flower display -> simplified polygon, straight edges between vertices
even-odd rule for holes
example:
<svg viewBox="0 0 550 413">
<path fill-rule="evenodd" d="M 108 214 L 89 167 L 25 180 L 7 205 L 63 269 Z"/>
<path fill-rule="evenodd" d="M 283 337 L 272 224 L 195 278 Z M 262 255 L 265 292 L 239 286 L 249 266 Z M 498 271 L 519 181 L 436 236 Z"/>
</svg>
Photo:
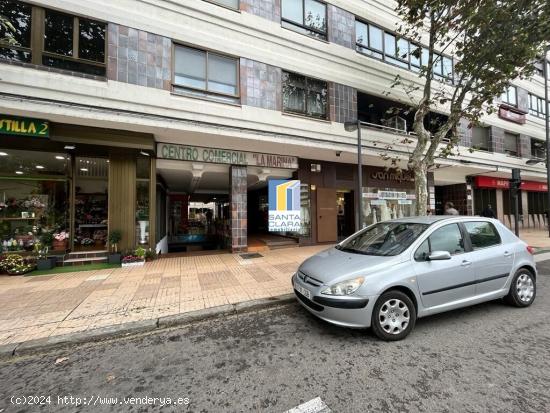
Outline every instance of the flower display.
<svg viewBox="0 0 550 413">
<path fill-rule="evenodd" d="M 63 232 L 56 233 L 53 235 L 54 239 L 61 242 L 66 240 L 69 236 L 67 232 L 65 231 L 61 231 Z"/>
<path fill-rule="evenodd" d="M 36 197 L 33 197 L 29 199 L 22 202 L 22 206 L 25 208 L 29 208 L 42 209 L 46 207 L 46 203 L 45 205 L 40 199 Z"/>
</svg>

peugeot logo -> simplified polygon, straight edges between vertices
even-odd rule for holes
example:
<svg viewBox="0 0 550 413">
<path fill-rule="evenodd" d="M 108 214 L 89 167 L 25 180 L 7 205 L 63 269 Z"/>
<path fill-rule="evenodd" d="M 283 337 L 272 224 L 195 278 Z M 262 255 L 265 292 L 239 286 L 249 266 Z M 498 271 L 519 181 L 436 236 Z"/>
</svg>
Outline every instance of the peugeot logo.
<svg viewBox="0 0 550 413">
<path fill-rule="evenodd" d="M 306 282 L 307 282 L 308 276 L 306 275 L 304 275 L 303 281 Z"/>
</svg>

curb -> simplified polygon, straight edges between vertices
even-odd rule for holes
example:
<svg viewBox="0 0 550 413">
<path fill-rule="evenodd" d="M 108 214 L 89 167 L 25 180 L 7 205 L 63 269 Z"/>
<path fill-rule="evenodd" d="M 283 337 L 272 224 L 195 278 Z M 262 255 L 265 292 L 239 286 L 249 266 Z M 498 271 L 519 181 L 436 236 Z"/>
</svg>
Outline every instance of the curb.
<svg viewBox="0 0 550 413">
<path fill-rule="evenodd" d="M 161 317 L 148 320 L 135 321 L 79 332 L 49 337 L 12 344 L 0 345 L 0 359 L 48 351 L 73 345 L 99 341 L 154 331 L 189 324 L 200 321 L 251 312 L 289 304 L 295 301 L 295 295 L 291 293 L 273 297 L 253 300 L 203 309 L 190 312 Z"/>
</svg>

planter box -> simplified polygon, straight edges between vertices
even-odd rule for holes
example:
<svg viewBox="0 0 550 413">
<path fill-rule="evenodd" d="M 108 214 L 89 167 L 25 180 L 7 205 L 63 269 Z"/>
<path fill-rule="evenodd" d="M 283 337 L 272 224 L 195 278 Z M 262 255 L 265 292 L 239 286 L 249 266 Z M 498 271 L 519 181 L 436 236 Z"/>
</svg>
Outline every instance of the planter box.
<svg viewBox="0 0 550 413">
<path fill-rule="evenodd" d="M 121 254 L 119 253 L 112 253 L 114 254 L 109 254 L 108 259 L 108 263 L 111 264 L 120 264 L 121 262 Z"/>
<path fill-rule="evenodd" d="M 47 259 L 41 259 L 37 260 L 37 270 L 41 271 L 42 270 L 49 270 L 55 267 L 56 259 L 53 260 L 49 258 L 45 258 Z"/>
<path fill-rule="evenodd" d="M 66 251 L 67 247 L 67 240 L 61 241 L 56 240 L 54 239 L 52 243 L 52 249 L 58 251 Z"/>
<path fill-rule="evenodd" d="M 136 262 L 126 263 L 122 263 L 121 265 L 122 267 L 126 267 L 143 266 L 145 263 L 145 261 L 138 261 Z"/>
</svg>

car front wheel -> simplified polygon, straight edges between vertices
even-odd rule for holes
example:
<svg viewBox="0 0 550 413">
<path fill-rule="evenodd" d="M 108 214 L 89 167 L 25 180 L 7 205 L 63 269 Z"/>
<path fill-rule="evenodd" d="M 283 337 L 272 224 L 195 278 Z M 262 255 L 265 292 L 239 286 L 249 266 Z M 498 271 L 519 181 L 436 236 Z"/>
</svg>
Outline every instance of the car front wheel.
<svg viewBox="0 0 550 413">
<path fill-rule="evenodd" d="M 392 290 L 381 295 L 374 306 L 371 323 L 373 331 L 378 338 L 388 341 L 396 341 L 404 338 L 413 330 L 416 320 L 416 312 L 413 301 L 407 295 L 400 291 Z"/>
<path fill-rule="evenodd" d="M 517 271 L 512 280 L 509 292 L 505 299 L 507 303 L 517 307 L 526 307 L 532 304 L 536 295 L 536 281 L 534 275 L 527 269 L 524 268 Z"/>
</svg>

